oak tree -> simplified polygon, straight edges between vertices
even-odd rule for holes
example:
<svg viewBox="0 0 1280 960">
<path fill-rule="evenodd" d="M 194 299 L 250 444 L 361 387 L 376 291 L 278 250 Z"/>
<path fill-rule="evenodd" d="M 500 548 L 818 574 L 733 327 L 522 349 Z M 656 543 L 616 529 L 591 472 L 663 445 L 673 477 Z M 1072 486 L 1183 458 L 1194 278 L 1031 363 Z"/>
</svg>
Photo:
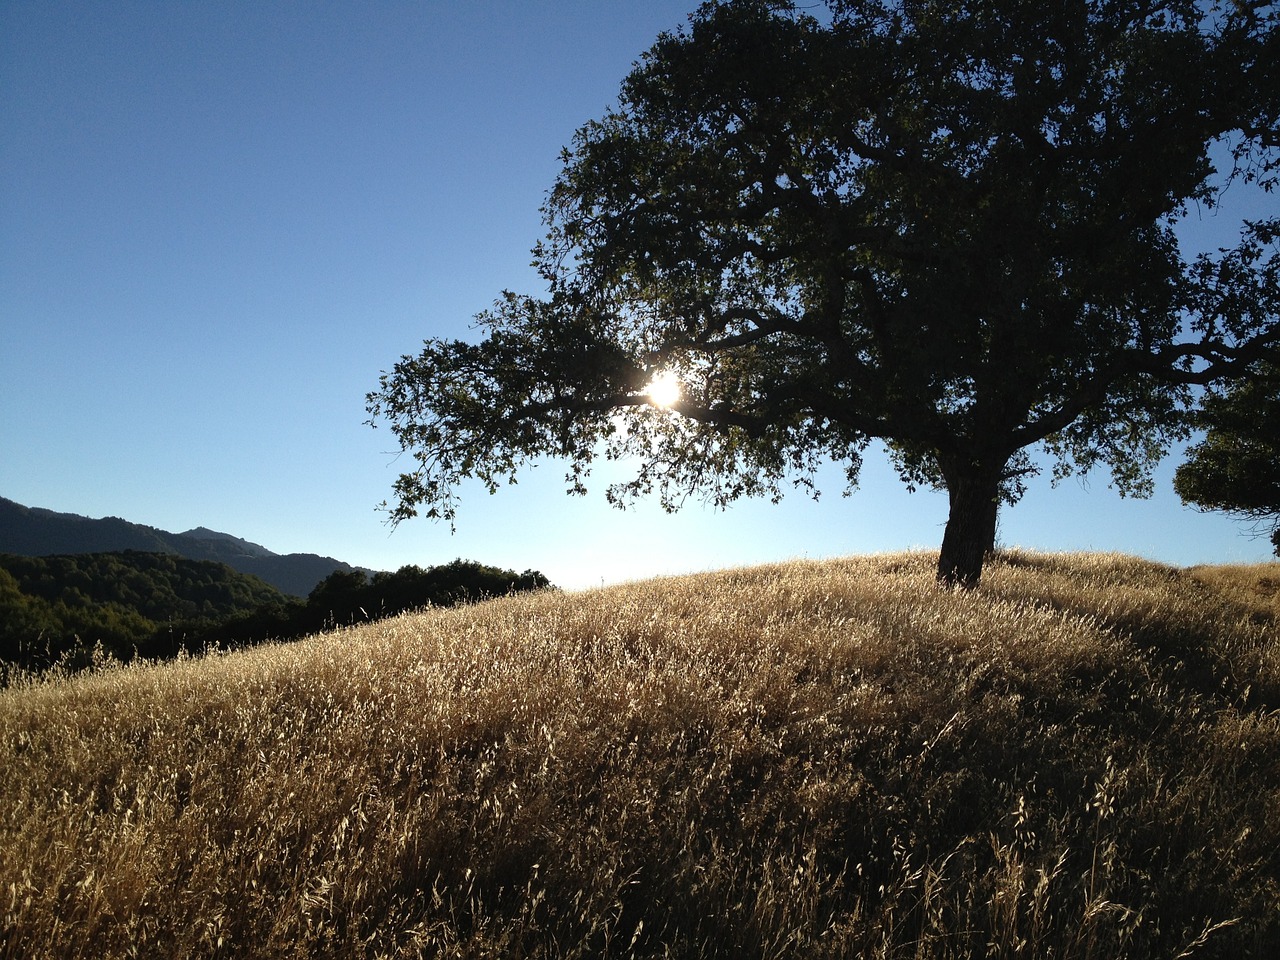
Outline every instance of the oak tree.
<svg viewBox="0 0 1280 960">
<path fill-rule="evenodd" d="M 1227 390 L 1208 394 L 1196 419 L 1205 432 L 1203 439 L 1188 450 L 1188 458 L 1176 471 L 1174 485 L 1182 500 L 1208 510 L 1221 510 L 1253 521 L 1269 533 L 1276 552 L 1280 556 L 1280 368 L 1270 364 L 1259 364 L 1251 377 L 1233 382 Z"/>
<path fill-rule="evenodd" d="M 1186 259 L 1173 228 L 1190 207 L 1211 208 L 1234 179 L 1274 185 L 1280 162 L 1277 8 L 1248 0 L 838 0 L 802 5 L 776 0 L 722 0 L 701 5 L 683 29 L 661 36 L 624 81 L 617 106 L 577 132 L 545 204 L 546 236 L 533 253 L 548 290 L 538 297 L 506 293 L 481 317 L 482 341 L 433 340 L 397 363 L 367 400 L 372 422 L 386 420 L 415 464 L 396 481 L 393 520 L 426 513 L 453 522 L 461 480 L 478 477 L 491 491 L 529 461 L 553 455 L 569 461 L 568 487 L 578 491 L 597 457 L 630 457 L 637 474 L 609 491 L 613 499 L 656 492 L 669 507 L 698 491 L 720 505 L 742 496 L 779 495 L 789 483 L 812 489 L 817 466 L 835 460 L 854 486 L 867 444 L 884 441 L 905 481 L 943 487 L 951 505 L 937 570 L 944 583 L 976 585 L 1002 503 L 1013 503 L 1047 451 L 1057 475 L 1105 464 L 1122 493 L 1146 492 L 1152 466 L 1184 432 L 1196 386 L 1229 382 L 1277 345 L 1277 223 L 1246 223 L 1236 249 Z M 659 375 L 678 378 L 679 394 L 659 404 L 650 386 Z"/>
</svg>

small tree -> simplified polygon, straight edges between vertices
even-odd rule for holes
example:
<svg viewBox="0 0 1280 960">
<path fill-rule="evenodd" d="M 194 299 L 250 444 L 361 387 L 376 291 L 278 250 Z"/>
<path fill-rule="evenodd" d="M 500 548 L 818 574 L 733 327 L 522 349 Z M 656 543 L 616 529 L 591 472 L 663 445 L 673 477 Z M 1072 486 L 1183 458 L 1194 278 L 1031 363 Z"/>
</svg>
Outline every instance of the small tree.
<svg viewBox="0 0 1280 960">
<path fill-rule="evenodd" d="M 1146 493 L 1152 466 L 1184 431 L 1192 385 L 1228 382 L 1277 343 L 1276 224 L 1248 224 L 1237 249 L 1186 263 L 1171 228 L 1191 203 L 1210 208 L 1234 177 L 1274 184 L 1280 145 L 1277 12 L 1270 4 L 1181 0 L 956 0 L 828 0 L 821 18 L 780 0 L 725 0 L 702 5 L 682 32 L 662 35 L 624 82 L 618 107 L 578 131 L 545 206 L 548 234 L 534 254 L 549 291 L 542 298 L 506 294 L 479 319 L 488 336 L 478 344 L 430 339 L 418 356 L 405 356 L 367 399 L 373 423 L 385 418 L 416 464 L 395 483 L 394 521 L 418 512 L 453 521 L 459 481 L 471 476 L 493 490 L 528 460 L 553 454 L 570 461 L 569 489 L 579 491 L 595 457 L 632 457 L 636 478 L 609 490 L 610 499 L 658 492 L 667 507 L 698 490 L 720 505 L 745 495 L 780 495 L 786 481 L 812 489 L 818 464 L 841 462 L 852 487 L 868 442 L 885 441 L 905 481 L 944 487 L 951 503 L 937 571 L 945 583 L 975 586 L 993 540 L 999 502 L 1016 502 L 1038 446 L 1055 456 L 1057 476 L 1106 463 L 1121 493 Z M 1216 171 L 1209 150 L 1230 137 L 1231 169 Z M 678 394 L 659 398 L 656 378 L 678 377 Z"/>
<path fill-rule="evenodd" d="M 1236 382 L 1226 391 L 1207 396 L 1197 422 L 1207 430 L 1203 440 L 1188 450 L 1188 460 L 1177 469 L 1174 486 L 1181 498 L 1204 509 L 1231 512 L 1271 527 L 1270 534 L 1276 553 L 1280 556 L 1280 369 L 1271 364 L 1259 364 L 1253 377 Z"/>
</svg>

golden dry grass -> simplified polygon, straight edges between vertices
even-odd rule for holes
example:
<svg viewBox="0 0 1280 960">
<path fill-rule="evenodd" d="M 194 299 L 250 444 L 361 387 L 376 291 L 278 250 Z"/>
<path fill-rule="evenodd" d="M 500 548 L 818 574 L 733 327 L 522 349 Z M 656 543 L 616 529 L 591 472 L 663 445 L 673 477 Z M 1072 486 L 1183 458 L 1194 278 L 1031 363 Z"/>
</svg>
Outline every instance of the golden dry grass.
<svg viewBox="0 0 1280 960">
<path fill-rule="evenodd" d="M 933 558 L 920 554 L 781 565 L 651 581 L 581 593 L 524 595 L 462 609 L 427 611 L 297 642 L 157 666 L 104 667 L 89 677 L 32 679 L 0 694 L 0 957 L 894 957 L 1272 957 L 1280 938 L 1280 655 L 1272 567 L 1181 571 L 1124 557 L 1010 554 L 991 563 L 979 592 L 947 593 L 933 583 Z"/>
</svg>

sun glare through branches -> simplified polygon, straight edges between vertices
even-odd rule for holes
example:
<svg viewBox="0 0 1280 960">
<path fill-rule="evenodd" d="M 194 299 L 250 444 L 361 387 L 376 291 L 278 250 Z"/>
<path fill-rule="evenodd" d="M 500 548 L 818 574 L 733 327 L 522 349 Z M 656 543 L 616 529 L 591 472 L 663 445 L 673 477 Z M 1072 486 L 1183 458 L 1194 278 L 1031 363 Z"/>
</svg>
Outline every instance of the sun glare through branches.
<svg viewBox="0 0 1280 960">
<path fill-rule="evenodd" d="M 681 386 L 678 376 L 673 372 L 668 370 L 659 373 L 653 377 L 645 391 L 651 402 L 658 407 L 669 408 L 679 401 L 681 397 Z"/>
</svg>

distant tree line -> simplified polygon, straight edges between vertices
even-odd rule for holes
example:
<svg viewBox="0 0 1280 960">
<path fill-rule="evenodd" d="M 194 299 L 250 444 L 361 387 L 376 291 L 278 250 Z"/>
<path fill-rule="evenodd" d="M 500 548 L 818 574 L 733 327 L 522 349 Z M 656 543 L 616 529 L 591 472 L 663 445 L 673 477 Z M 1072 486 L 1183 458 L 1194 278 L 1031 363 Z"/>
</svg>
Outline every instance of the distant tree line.
<svg viewBox="0 0 1280 960">
<path fill-rule="evenodd" d="M 305 601 L 286 595 L 254 576 L 239 573 L 221 563 L 191 560 L 169 554 L 128 551 L 31 558 L 0 553 L 0 681 L 14 668 L 42 670 L 60 663 L 74 670 L 89 665 L 97 651 L 125 663 L 133 658 L 166 659 L 212 647 L 233 648 L 274 640 L 285 640 L 426 606 L 447 606 L 551 586 L 547 578 L 537 571 L 515 572 L 460 559 L 437 567 L 404 566 L 394 573 L 335 572 L 318 584 Z"/>
</svg>

